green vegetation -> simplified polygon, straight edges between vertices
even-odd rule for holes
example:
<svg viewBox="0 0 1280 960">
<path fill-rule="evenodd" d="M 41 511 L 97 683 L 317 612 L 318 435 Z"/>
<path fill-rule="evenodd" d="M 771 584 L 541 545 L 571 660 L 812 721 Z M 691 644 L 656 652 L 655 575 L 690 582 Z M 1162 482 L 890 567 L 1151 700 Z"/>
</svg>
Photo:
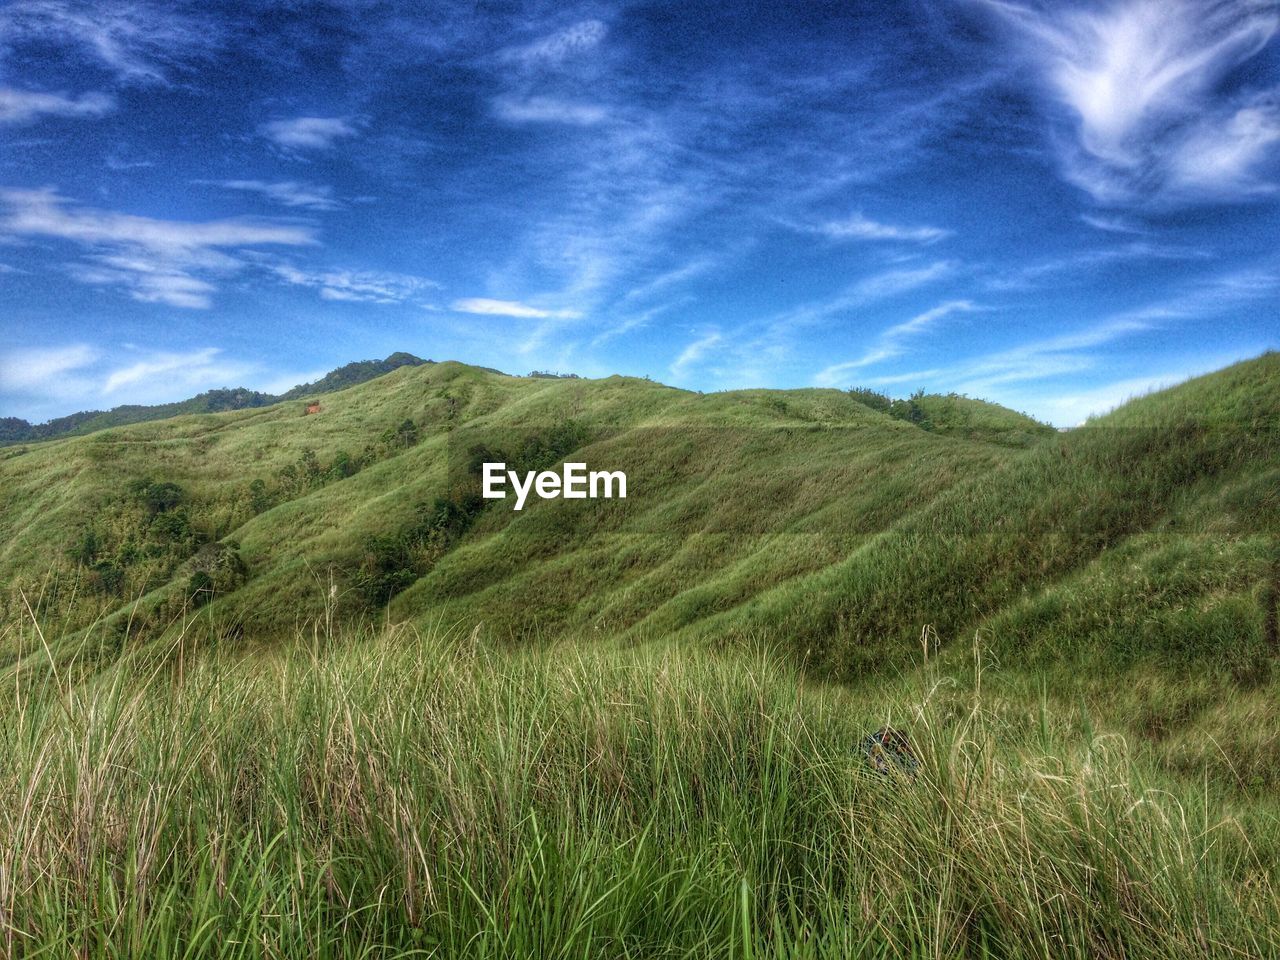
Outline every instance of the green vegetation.
<svg viewBox="0 0 1280 960">
<path fill-rule="evenodd" d="M 787 661 L 747 648 L 728 658 L 668 647 L 629 651 L 572 646 L 501 652 L 478 640 L 392 632 L 379 636 L 318 635 L 245 659 L 175 650 L 166 668 L 136 664 L 97 683 L 61 687 L 37 657 L 19 679 L 16 718 L 0 738 L 0 946 L 9 956 L 566 957 L 1262 957 L 1280 950 L 1275 829 L 1209 810 L 1194 786 L 1172 793 L 1149 781 L 1115 738 L 1080 736 L 983 699 L 976 684 L 951 690 L 928 668 L 912 683 L 852 691 L 804 684 Z M 916 779 L 874 775 L 852 746 L 886 717 L 909 727 L 923 765 Z"/>
<path fill-rule="evenodd" d="M 510 377 L 454 363 L 409 366 L 329 396 L 314 417 L 292 403 L 134 425 L 0 452 L 0 715 L 0 871 L 0 953 L 60 956 L 388 956 L 1061 957 L 1267 956 L 1280 954 L 1280 710 L 1280 355 L 1266 354 L 1060 433 L 995 405 L 953 395 L 894 400 L 863 390 L 742 391 L 702 396 L 631 378 Z M 628 473 L 627 500 L 531 501 L 522 512 L 477 495 L 480 462 L 543 470 L 567 459 Z M 924 765 L 915 781 L 871 776 L 853 746 L 886 721 L 909 733 Z"/>
<path fill-rule="evenodd" d="M 354 362 L 332 371 L 316 382 L 299 385 L 278 396 L 242 388 L 226 388 L 207 391 L 185 401 L 149 406 L 124 404 L 109 411 L 86 411 L 54 419 L 42 424 L 32 424 L 24 419 L 11 417 L 0 418 L 0 446 L 72 436 L 78 436 L 118 426 L 167 419 L 187 414 L 210 413 L 258 408 L 285 401 L 341 390 L 375 378 L 404 366 L 416 366 L 432 362 L 398 351 L 384 360 Z"/>
</svg>

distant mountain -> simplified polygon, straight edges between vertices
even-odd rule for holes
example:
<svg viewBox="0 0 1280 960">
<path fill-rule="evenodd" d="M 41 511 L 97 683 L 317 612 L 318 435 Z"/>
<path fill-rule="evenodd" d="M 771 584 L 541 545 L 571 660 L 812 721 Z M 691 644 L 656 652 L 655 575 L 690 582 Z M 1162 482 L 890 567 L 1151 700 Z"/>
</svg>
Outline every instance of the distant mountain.
<svg viewBox="0 0 1280 960">
<path fill-rule="evenodd" d="M 433 363 L 406 352 L 395 352 L 383 360 L 368 360 L 349 363 L 330 372 L 314 383 L 298 385 L 277 397 L 268 398 L 267 403 L 298 399 L 314 394 L 333 392 L 363 383 L 405 366 L 418 366 Z"/>
<path fill-rule="evenodd" d="M 22 418 L 0 418 L 0 446 L 88 434 L 99 430 L 131 424 L 165 419 L 188 414 L 212 413 L 256 408 L 313 395 L 333 392 L 366 382 L 404 366 L 417 366 L 434 363 L 405 352 L 395 352 L 383 360 L 356 361 L 335 369 L 316 382 L 297 385 L 287 392 L 277 395 L 241 388 L 225 388 L 206 391 L 186 400 L 156 405 L 123 405 L 107 411 L 83 411 L 35 425 Z"/>
</svg>

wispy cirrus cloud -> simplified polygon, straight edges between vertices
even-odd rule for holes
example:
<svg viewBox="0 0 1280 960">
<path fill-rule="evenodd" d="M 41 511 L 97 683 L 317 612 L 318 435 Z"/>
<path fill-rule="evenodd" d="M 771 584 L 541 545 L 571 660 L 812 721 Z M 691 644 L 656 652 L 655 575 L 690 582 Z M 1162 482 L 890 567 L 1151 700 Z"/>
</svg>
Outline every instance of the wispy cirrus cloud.
<svg viewBox="0 0 1280 960">
<path fill-rule="evenodd" d="M 713 331 L 698 338 L 686 345 L 669 367 L 670 372 L 673 377 L 679 379 L 685 376 L 689 369 L 696 365 L 712 350 L 725 339 L 719 331 Z"/>
<path fill-rule="evenodd" d="M 947 366 L 866 378 L 866 386 L 881 386 L 932 381 L 962 393 L 992 399 L 1018 409 L 1038 408 L 1057 425 L 1074 425 L 1089 414 L 1098 413 L 1138 393 L 1241 358 L 1237 355 L 1204 360 L 1202 365 L 1183 373 L 1140 378 L 1124 377 L 1098 390 L 1046 390 L 1044 383 L 1062 383 L 1065 378 L 1095 377 L 1108 366 L 1109 351 L 1114 344 L 1129 338 L 1155 335 L 1183 324 L 1204 322 L 1249 303 L 1275 298 L 1280 292 L 1280 272 L 1266 268 L 1237 270 L 1185 285 L 1178 295 L 1109 316 L 1078 329 L 961 360 Z"/>
<path fill-rule="evenodd" d="M 503 53 L 501 59 L 533 67 L 556 66 L 571 58 L 588 52 L 598 47 L 608 34 L 607 25 L 598 19 L 586 19 L 540 37 L 529 43 L 508 48 Z"/>
<path fill-rule="evenodd" d="M 197 222 L 158 219 L 74 205 L 52 189 L 0 191 L 0 198 L 9 208 L 9 214 L 0 221 L 0 229 L 16 234 L 54 237 L 86 243 L 129 243 L 161 253 L 176 254 L 210 249 L 264 245 L 298 245 L 314 243 L 313 230 L 302 225 L 247 219 L 228 219 Z"/>
<path fill-rule="evenodd" d="M 1150 232 L 1147 228 L 1131 219 L 1119 215 L 1091 213 L 1087 212 L 1080 215 L 1081 221 L 1094 228 L 1105 232 L 1113 233 L 1143 235 Z"/>
<path fill-rule="evenodd" d="M 332 186 L 303 183 L 292 181 L 250 180 L 198 180 L 194 183 L 215 186 L 229 190 L 258 194 L 273 202 L 286 207 L 320 211 L 340 210 L 344 204 L 334 197 Z"/>
<path fill-rule="evenodd" d="M 953 231 L 931 226 L 908 226 L 891 224 L 875 221 L 859 213 L 855 213 L 845 219 L 828 221 L 806 228 L 810 231 L 837 240 L 880 241 L 902 241 L 923 244 L 931 244 L 952 235 Z"/>
<path fill-rule="evenodd" d="M 116 104 L 114 98 L 106 94 L 95 92 L 85 93 L 77 96 L 61 92 L 46 92 L 23 90 L 10 87 L 0 87 L 0 125 L 15 125 L 29 123 L 43 116 L 62 117 L 99 117 L 114 110 Z"/>
<path fill-rule="evenodd" d="M 5 351 L 0 357 L 0 392 L 11 393 L 25 393 L 38 389 L 71 373 L 89 366 L 98 359 L 98 351 L 85 344 L 75 344 L 67 346 L 50 348 L 23 348 Z"/>
<path fill-rule="evenodd" d="M 541 308 L 518 301 L 483 298 L 461 298 L 451 302 L 448 308 L 456 312 L 490 316 L 502 316 L 523 319 L 576 319 L 583 315 L 575 310 Z"/>
<path fill-rule="evenodd" d="M 1147 202 L 1169 203 L 1209 198 L 1238 199 L 1273 189 L 1262 169 L 1280 141 L 1280 108 L 1276 89 L 1244 89 L 1223 93 L 1222 78 L 1260 53 L 1280 29 L 1280 16 L 1274 4 L 1237 0 L 1116 0 L 1104 6 L 1075 7 L 984 1 L 1014 27 L 1019 47 L 1040 73 L 1045 89 L 1070 120 L 1061 132 L 1059 159 L 1064 175 L 1101 203 L 1119 206 Z"/>
<path fill-rule="evenodd" d="M 312 228 L 297 224 L 238 218 L 198 222 L 167 220 L 98 209 L 74 204 L 51 189 L 32 190 L 0 190 L 0 233 L 20 237 L 40 237 L 70 242 L 86 250 L 85 259 L 68 265 L 72 275 L 84 283 L 121 286 L 136 300 L 186 308 L 208 308 L 216 288 L 210 278 L 234 273 L 245 267 L 240 251 L 261 246 L 302 246 L 316 243 Z"/>
<path fill-rule="evenodd" d="M 1032 261 L 1013 268 L 998 267 L 986 282 L 991 290 L 1008 291 L 1030 290 L 1051 279 L 1056 280 L 1075 275 L 1083 279 L 1096 275 L 1099 270 L 1118 264 L 1129 264 L 1139 261 L 1197 261 L 1210 260 L 1214 257 L 1210 251 L 1196 247 L 1179 246 L 1143 241 L 1134 241 L 1115 246 L 1082 250 L 1069 254 Z"/>
<path fill-rule="evenodd" d="M 103 2 L 96 0 L 13 0 L 0 8 L 0 51 L 34 47 L 72 47 L 78 56 L 111 71 L 121 83 L 169 84 L 173 74 L 195 61 L 205 58 L 221 45 L 223 25 L 191 4 L 142 2 L 138 0 Z"/>
<path fill-rule="evenodd" d="M 265 372 L 256 364 L 227 358 L 219 347 L 202 347 L 186 350 L 153 350 L 129 344 L 114 344 L 107 348 L 79 342 L 58 346 L 19 348 L 0 355 L 0 404 L 6 412 L 37 420 L 66 411 L 67 403 L 74 403 L 81 409 L 114 406 L 123 403 L 156 403 L 177 400 L 206 389 L 250 384 L 263 379 Z"/>
<path fill-rule="evenodd" d="M 384 271 L 334 270 L 305 270 L 288 264 L 277 264 L 271 268 L 276 276 L 288 284 L 316 289 L 323 300 L 335 301 L 392 304 L 411 301 L 425 291 L 440 288 L 438 283 L 422 277 Z"/>
<path fill-rule="evenodd" d="M 878 336 L 874 344 L 857 359 L 828 366 L 817 374 L 814 380 L 817 385 L 828 386 L 838 383 L 844 376 L 853 371 L 899 357 L 906 351 L 906 341 L 933 328 L 939 322 L 952 314 L 972 312 L 981 308 L 969 300 L 951 300 L 940 304 L 884 331 Z"/>
<path fill-rule="evenodd" d="M 771 319 L 770 328 L 777 332 L 783 332 L 811 325 L 867 305 L 926 286 L 953 272 L 957 266 L 956 262 L 939 260 L 917 267 L 892 268 L 865 276 L 828 299 L 810 302 L 786 311 Z"/>
<path fill-rule="evenodd" d="M 1042 400 L 1039 404 L 1042 410 L 1041 416 L 1046 417 L 1050 423 L 1067 426 L 1081 425 L 1090 417 L 1104 414 L 1132 399 L 1174 385 L 1200 373 L 1208 372 L 1222 364 L 1214 363 L 1193 369 L 1150 376 L 1122 378 L 1097 387 L 1065 392 Z"/>
<path fill-rule="evenodd" d="M 498 118 L 511 123 L 554 123 L 581 126 L 591 126 L 604 122 L 610 115 L 605 107 L 596 104 L 573 102 L 549 96 L 539 96 L 526 97 L 504 96 L 496 98 L 493 102 L 494 113 Z"/>
<path fill-rule="evenodd" d="M 118 287 L 127 291 L 132 299 L 147 303 L 158 303 L 181 308 L 202 309 L 209 308 L 217 288 L 214 284 L 191 275 L 185 268 L 141 253 L 122 252 L 114 254 L 100 254 L 92 256 L 88 262 L 72 264 L 68 269 L 72 277 L 85 284 Z"/>
<path fill-rule="evenodd" d="M 510 222 L 511 253 L 488 272 L 489 288 L 554 290 L 553 302 L 612 325 L 579 341 L 593 349 L 690 304 L 691 274 L 642 305 L 627 298 L 675 260 L 699 260 L 711 249 L 721 263 L 734 259 L 755 241 L 761 228 L 779 224 L 834 240 L 924 246 L 950 235 L 941 225 L 857 214 L 813 224 L 812 210 L 861 210 L 849 187 L 877 179 L 886 168 L 909 164 L 916 144 L 963 118 L 962 99 L 971 93 L 970 78 L 925 92 L 907 89 L 887 58 L 853 59 L 820 41 L 811 46 L 714 53 L 668 75 L 667 50 L 651 60 L 634 33 L 593 26 L 521 31 L 528 39 L 484 61 L 495 85 L 487 103 L 493 118 L 509 124 L 563 126 L 564 132 L 537 139 L 536 162 L 544 174 L 539 195 Z M 758 339 L 788 340 L 790 319 L 823 321 L 804 301 L 762 334 L 767 320 L 728 330 L 718 350 L 731 352 Z M 832 313 L 891 294 L 894 281 L 915 282 L 915 268 L 905 268 L 879 291 L 871 283 L 831 308 Z M 520 348 L 524 352 L 581 332 L 563 320 L 547 319 Z"/>
<path fill-rule="evenodd" d="M 933 284 L 955 273 L 959 265 L 956 261 L 938 260 L 917 266 L 893 267 L 867 274 L 829 297 L 809 301 L 731 330 L 724 331 L 723 343 L 717 342 L 718 351 L 733 359 L 732 367 L 723 365 L 713 369 L 720 382 L 727 385 L 756 385 L 765 380 L 818 328 L 845 334 L 857 321 L 862 311 Z"/>
<path fill-rule="evenodd" d="M 331 149 L 339 140 L 356 136 L 359 131 L 349 118 L 335 117 L 302 116 L 294 118 L 275 120 L 262 124 L 259 129 L 261 135 L 282 148 L 298 151 L 323 151 Z"/>
<path fill-rule="evenodd" d="M 248 365 L 221 362 L 217 359 L 222 352 L 219 348 L 209 347 L 189 352 L 149 352 L 141 359 L 112 371 L 106 377 L 102 387 L 102 395 L 111 395 L 126 387 L 156 382 L 163 378 L 169 391 L 175 379 L 193 386 L 210 384 L 219 380 L 224 380 L 223 386 L 231 385 L 230 380 L 248 373 L 251 369 Z"/>
</svg>

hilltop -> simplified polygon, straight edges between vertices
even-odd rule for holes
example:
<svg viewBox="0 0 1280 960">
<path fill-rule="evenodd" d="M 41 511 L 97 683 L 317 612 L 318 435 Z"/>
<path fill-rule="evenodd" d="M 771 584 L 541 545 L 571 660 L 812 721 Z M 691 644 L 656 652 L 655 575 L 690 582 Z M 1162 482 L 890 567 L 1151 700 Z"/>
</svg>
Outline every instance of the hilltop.
<svg viewBox="0 0 1280 960">
<path fill-rule="evenodd" d="M 748 580 L 732 591 L 744 598 L 779 576 L 794 576 L 897 520 L 966 475 L 985 473 L 1053 432 L 1024 416 L 960 398 L 928 398 L 941 427 L 926 430 L 834 390 L 743 391 L 705 396 L 627 377 L 596 380 L 510 377 L 456 363 L 412 365 L 326 397 L 320 415 L 306 416 L 301 402 L 182 416 L 9 451 L 0 464 L 6 486 L 16 493 L 0 517 L 0 569 L 6 582 L 34 589 L 53 575 L 57 593 L 77 602 L 57 605 L 60 627 L 76 629 L 95 619 L 132 618 L 136 630 L 152 627 L 193 600 L 188 590 L 203 556 L 237 554 L 235 582 L 216 582 L 204 597 L 262 635 L 314 612 L 314 584 L 306 570 L 331 570 L 339 581 L 345 614 L 372 613 L 392 600 L 396 615 L 430 614 L 442 600 L 463 612 L 489 584 L 499 584 L 511 597 L 490 620 L 494 626 L 564 625 L 589 588 L 572 569 L 575 594 L 558 598 L 541 590 L 533 608 L 521 595 L 543 564 L 524 554 L 557 543 L 557 562 L 600 570 L 590 553 L 610 550 L 609 538 L 628 537 L 647 559 L 632 557 L 632 573 L 647 569 L 658 616 L 666 575 L 647 568 L 665 552 L 675 563 L 705 535 L 744 534 L 704 574 L 725 562 Z M 634 496 L 610 505 L 541 504 L 522 513 L 468 502 L 466 466 L 476 446 L 543 467 L 568 454 L 631 471 Z M 827 541 L 817 554 L 804 547 L 799 567 L 769 547 L 767 570 L 749 575 L 750 557 L 769 538 L 798 536 Z M 615 601 L 600 593 L 601 612 L 613 627 L 634 627 L 642 617 L 613 611 Z M 447 532 L 429 530 L 438 501 L 456 508 Z M 984 418 L 979 440 L 968 436 L 979 405 Z M 677 529 L 685 542 L 668 552 L 662 542 Z M 729 488 L 741 495 L 741 506 L 730 506 Z M 629 589 L 636 612 L 646 602 Z"/>
<path fill-rule="evenodd" d="M 479 622 L 494 635 L 517 641 L 548 635 L 725 643 L 735 637 L 770 636 L 811 672 L 839 680 L 906 666 L 919 654 L 921 630 L 933 631 L 943 651 L 958 650 L 978 629 L 1012 662 L 1045 664 L 1069 679 L 1095 667 L 1204 669 L 1217 676 L 1253 676 L 1273 637 L 1279 457 L 1280 355 L 1268 355 L 1130 403 L 1084 428 L 1062 434 L 1002 407 L 953 396 L 917 397 L 924 418 L 883 410 L 863 392 L 751 390 L 702 395 L 622 376 L 596 380 L 510 377 L 452 362 L 411 365 L 327 396 L 321 414 L 307 417 L 298 402 L 139 424 L 9 451 L 0 462 L 0 481 L 11 493 L 0 516 L 0 617 L 14 623 L 25 616 L 20 590 L 34 598 L 69 650 L 92 623 L 99 659 L 158 637 L 200 611 L 200 630 L 264 644 L 309 619 Z M 477 497 L 477 453 L 533 469 L 571 458 L 628 473 L 631 496 L 615 501 L 534 501 L 522 511 Z"/>
<path fill-rule="evenodd" d="M 232 955 L 248 941 L 280 954 L 333 956 L 713 955 L 718 956 L 1271 956 L 1280 942 L 1277 810 L 1280 680 L 1280 354 L 1270 354 L 1145 397 L 1064 434 L 996 405 L 947 394 L 892 400 L 863 390 L 752 390 L 702 395 L 630 378 L 512 377 L 452 362 L 407 366 L 331 394 L 309 415 L 310 394 L 263 407 L 188 415 L 0 450 L 0 704 L 20 719 L 0 748 L 0 829 L 1 903 L 26 942 L 51 954 L 108 955 L 123 935 L 136 953 Z M 627 499 L 487 501 L 477 495 L 477 464 L 495 460 L 529 471 L 572 461 L 628 474 Z M 908 733 L 920 766 L 888 780 L 869 773 L 859 745 L 884 724 Z"/>
<path fill-rule="evenodd" d="M 300 384 L 282 394 L 275 395 L 245 388 L 224 388 L 207 391 L 186 400 L 157 405 L 122 405 L 107 411 L 96 410 L 79 412 L 38 424 L 16 417 L 0 418 L 0 447 L 28 442 L 84 435 L 108 428 L 171 418 L 188 414 L 224 412 L 268 406 L 280 402 L 344 389 L 383 375 L 403 366 L 417 366 L 433 362 L 403 352 L 395 352 L 383 360 L 356 361 L 335 369 L 313 383 Z"/>
<path fill-rule="evenodd" d="M 994 615 L 1035 617 L 1054 589 L 1127 551 L 1137 565 L 1156 562 L 1174 535 L 1215 533 L 1238 550 L 1277 530 L 1268 480 L 1276 466 L 1274 428 L 1280 408 L 1280 360 L 1270 355 L 1131 403 L 1083 429 L 1060 434 L 1018 413 L 959 397 L 921 397 L 931 430 L 837 390 L 745 391 L 700 395 L 622 376 L 598 380 L 509 377 L 455 363 L 411 364 L 328 396 L 318 417 L 290 403 L 168 419 L 10 451 L 0 467 L 10 497 L 0 516 L 0 580 L 35 592 L 53 576 L 59 594 L 78 598 L 58 614 L 67 629 L 132 618 L 135 630 L 156 628 L 193 600 L 189 589 L 211 554 L 236 554 L 236 577 L 201 592 L 214 611 L 261 637 L 319 611 L 315 573 L 336 578 L 344 616 L 376 615 L 389 602 L 392 617 L 471 617 L 512 636 L 545 630 L 718 634 L 768 629 L 796 644 L 796 655 L 838 676 L 912 646 L 926 621 L 948 636 L 960 636 Z M 540 502 L 523 511 L 469 503 L 468 452 L 479 446 L 542 465 L 573 457 L 628 472 L 634 493 L 626 502 Z M 147 485 L 173 485 L 173 504 L 148 502 Z M 1247 592 L 1252 575 L 1227 581 Z"/>
</svg>

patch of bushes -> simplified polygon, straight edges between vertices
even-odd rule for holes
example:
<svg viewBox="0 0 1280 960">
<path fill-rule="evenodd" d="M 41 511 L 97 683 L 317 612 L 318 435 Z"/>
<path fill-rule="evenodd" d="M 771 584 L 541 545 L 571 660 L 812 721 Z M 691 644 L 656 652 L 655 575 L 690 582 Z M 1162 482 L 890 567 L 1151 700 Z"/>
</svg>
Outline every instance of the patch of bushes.
<svg viewBox="0 0 1280 960">
<path fill-rule="evenodd" d="M 167 481 L 156 481 L 148 479 L 136 480 L 132 488 L 135 496 L 146 508 L 152 516 L 170 511 L 183 502 L 186 497 L 186 492 L 179 484 Z"/>
<path fill-rule="evenodd" d="M 370 606 L 382 606 L 424 574 L 465 532 L 483 507 L 483 500 L 477 495 L 458 495 L 456 499 L 438 497 L 429 504 L 420 504 L 415 512 L 415 521 L 397 532 L 369 536 L 364 540 L 361 561 L 354 580 L 357 591 Z"/>
<path fill-rule="evenodd" d="M 184 487 L 175 482 L 141 478 L 128 485 L 127 495 L 105 505 L 65 551 L 65 557 L 75 567 L 73 574 L 90 595 L 123 597 L 128 594 L 147 590 L 170 577 L 178 565 L 210 539 L 208 532 L 198 526 L 191 515 L 190 496 Z"/>
<path fill-rule="evenodd" d="M 313 449 L 305 448 L 298 459 L 281 467 L 272 479 L 256 478 L 248 485 L 246 500 L 253 515 L 263 513 L 281 503 L 296 498 L 331 482 L 348 478 L 375 462 L 419 443 L 422 438 L 421 428 L 412 419 L 406 419 L 400 423 L 383 431 L 375 442 L 368 443 L 360 454 L 354 455 L 344 449 L 337 450 L 328 461 L 323 461 Z"/>
<path fill-rule="evenodd" d="M 354 577 L 354 587 L 369 606 L 379 607 L 427 573 L 443 554 L 454 546 L 484 509 L 486 503 L 480 492 L 482 465 L 486 462 L 505 462 L 510 469 L 522 472 L 544 470 L 562 460 L 589 440 L 589 431 L 580 423 L 569 420 L 546 429 L 525 433 L 519 440 L 508 444 L 508 449 L 477 443 L 468 448 L 465 472 L 448 495 L 419 505 L 413 522 L 398 531 L 366 537 L 362 545 L 361 559 Z"/>
<path fill-rule="evenodd" d="M 202 606 L 220 594 L 234 591 L 248 579 L 249 571 L 239 552 L 239 542 L 230 540 L 222 542 L 205 544 L 197 551 L 192 560 L 192 572 L 188 580 L 187 595 L 195 606 Z"/>
<path fill-rule="evenodd" d="M 925 396 L 923 389 L 918 390 L 906 399 L 894 399 L 882 393 L 866 388 L 854 388 L 847 390 L 848 395 L 854 400 L 877 411 L 927 430 L 932 430 L 934 426 L 927 413 L 919 401 Z"/>
</svg>

